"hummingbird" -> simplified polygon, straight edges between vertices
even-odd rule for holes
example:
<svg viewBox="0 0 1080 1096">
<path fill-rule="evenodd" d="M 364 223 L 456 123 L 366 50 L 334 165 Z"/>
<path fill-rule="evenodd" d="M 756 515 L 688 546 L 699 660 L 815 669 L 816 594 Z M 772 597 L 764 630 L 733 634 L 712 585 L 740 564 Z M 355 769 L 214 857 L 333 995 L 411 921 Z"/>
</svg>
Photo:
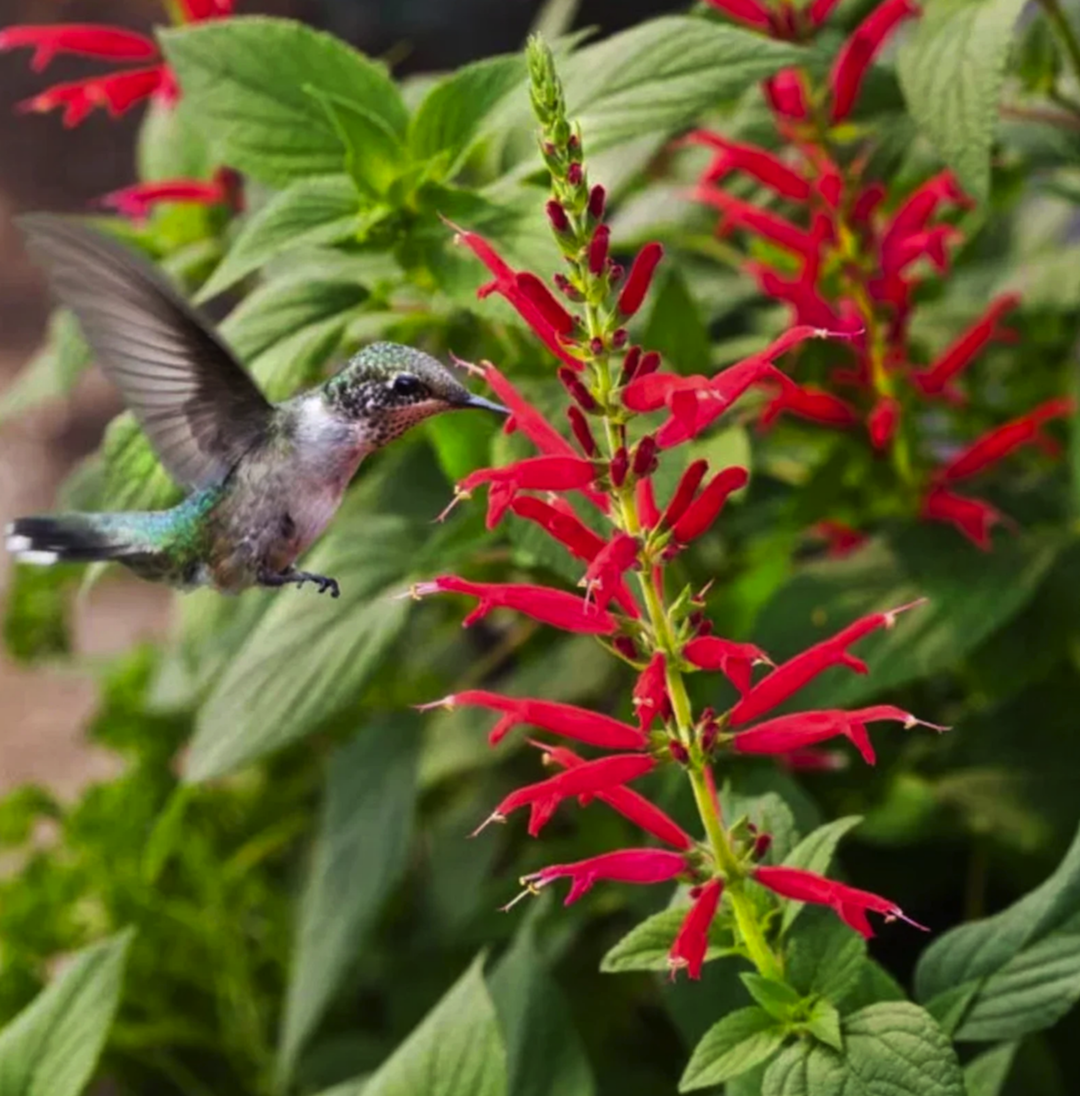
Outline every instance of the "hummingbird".
<svg viewBox="0 0 1080 1096">
<path fill-rule="evenodd" d="M 116 384 L 167 472 L 189 494 L 174 508 L 156 512 L 74 513 L 20 518 L 6 528 L 6 549 L 24 562 L 46 565 L 59 561 L 116 561 L 144 578 L 187 589 L 208 586 L 222 592 L 309 583 L 337 598 L 341 591 L 335 578 L 298 569 L 293 565 L 330 523 L 361 460 L 429 417 L 450 410 L 477 408 L 505 415 L 508 409 L 470 392 L 436 359 L 412 347 L 385 342 L 365 346 L 325 383 L 277 404 L 268 401 L 210 324 L 154 268 L 120 244 L 66 217 L 38 213 L 18 219 L 31 257 L 45 268 L 55 297 L 74 313 L 97 362 Z"/>
</svg>

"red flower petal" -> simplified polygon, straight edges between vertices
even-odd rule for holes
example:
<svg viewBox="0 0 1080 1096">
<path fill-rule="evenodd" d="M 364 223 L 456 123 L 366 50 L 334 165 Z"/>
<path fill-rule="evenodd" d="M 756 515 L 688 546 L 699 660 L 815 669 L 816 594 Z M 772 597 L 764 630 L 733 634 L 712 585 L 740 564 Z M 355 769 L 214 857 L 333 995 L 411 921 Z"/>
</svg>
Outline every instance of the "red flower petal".
<svg viewBox="0 0 1080 1096">
<path fill-rule="evenodd" d="M 524 877 L 522 881 L 532 889 L 538 890 L 559 878 L 571 878 L 571 888 L 564 905 L 572 904 L 601 880 L 640 884 L 652 884 L 666 882 L 676 878 L 688 868 L 683 854 L 657 849 L 629 849 L 611 852 L 569 864 L 553 865 Z"/>
<path fill-rule="evenodd" d="M 708 130 L 695 130 L 685 139 L 690 143 L 703 145 L 717 150 L 718 154 L 703 179 L 704 183 L 718 183 L 731 171 L 742 171 L 770 188 L 781 196 L 797 202 L 807 202 L 811 194 L 811 186 L 808 180 L 773 154 L 756 146 L 741 144 Z"/>
<path fill-rule="evenodd" d="M 632 698 L 642 732 L 648 732 L 657 718 L 662 718 L 669 707 L 666 680 L 666 660 L 662 652 L 656 652 L 634 686 Z"/>
<path fill-rule="evenodd" d="M 709 4 L 717 10 L 723 12 L 739 22 L 756 29 L 767 31 L 771 29 L 772 22 L 769 10 L 763 5 L 754 0 L 708 0 Z"/>
<path fill-rule="evenodd" d="M 1005 521 L 1004 515 L 996 508 L 987 502 L 956 494 L 943 487 L 931 487 L 924 501 L 920 517 L 929 520 L 941 521 L 952 524 L 966 537 L 982 550 L 989 551 L 991 547 L 991 529 L 994 525 Z"/>
<path fill-rule="evenodd" d="M 713 636 L 702 636 L 692 640 L 683 648 L 683 655 L 691 664 L 701 669 L 720 671 L 729 678 L 741 694 L 745 694 L 751 685 L 752 667 L 759 664 L 774 665 L 771 659 L 760 648 L 748 643 L 740 643 Z"/>
<path fill-rule="evenodd" d="M 723 880 L 715 878 L 708 881 L 700 890 L 676 937 L 669 952 L 668 961 L 673 976 L 680 969 L 686 968 L 689 978 L 699 980 L 708 946 L 708 932 L 717 910 L 723 892 Z"/>
<path fill-rule="evenodd" d="M 237 189 L 235 185 L 230 186 L 224 172 L 219 172 L 213 181 L 190 179 L 176 179 L 137 184 L 111 192 L 98 199 L 98 205 L 114 209 L 123 215 L 135 220 L 145 219 L 157 204 L 167 202 L 181 202 L 205 205 L 232 205 L 237 197 Z"/>
<path fill-rule="evenodd" d="M 591 462 L 578 457 L 558 456 L 541 456 L 522 460 L 500 468 L 480 469 L 469 474 L 457 485 L 456 492 L 459 497 L 468 497 L 470 492 L 482 484 L 490 484 L 487 529 L 493 529 L 509 507 L 517 490 L 545 490 L 560 491 L 585 488 L 590 485 L 595 477 L 595 471 Z"/>
<path fill-rule="evenodd" d="M 734 197 L 715 187 L 700 185 L 693 190 L 693 195 L 697 200 L 716 207 L 723 215 L 720 227 L 721 233 L 731 227 L 743 228 L 777 244 L 799 256 L 810 258 L 817 256 L 823 241 L 809 232 L 796 226 L 775 214 Z"/>
<path fill-rule="evenodd" d="M 622 317 L 630 317 L 638 311 L 650 286 L 656 268 L 663 255 L 663 247 L 658 243 L 652 242 L 644 245 L 635 258 L 617 302 L 617 308 Z"/>
<path fill-rule="evenodd" d="M 837 396 L 819 389 L 800 385 L 784 376 L 781 380 L 779 393 L 763 410 L 760 421 L 762 426 L 770 425 L 781 413 L 787 412 L 812 421 L 839 428 L 850 426 L 857 420 L 857 413 L 851 405 Z"/>
<path fill-rule="evenodd" d="M 167 85 L 170 74 L 166 65 L 156 66 L 58 84 L 17 105 L 20 111 L 42 113 L 63 107 L 63 123 L 68 129 L 77 125 L 96 107 L 105 107 L 113 117 L 118 117 L 138 103 L 152 96 Z"/>
<path fill-rule="evenodd" d="M 875 405 L 868 416 L 867 423 L 868 432 L 873 446 L 879 450 L 884 449 L 892 439 L 900 422 L 901 406 L 897 400 L 891 397 L 882 397 Z"/>
<path fill-rule="evenodd" d="M 121 28 L 88 24 L 12 26 L 0 31 L 0 52 L 26 47 L 35 50 L 30 64 L 33 71 L 42 73 L 56 55 L 67 54 L 114 60 L 151 60 L 159 56 L 155 42 L 146 36 Z"/>
<path fill-rule="evenodd" d="M 682 544 L 689 544 L 709 529 L 718 516 L 728 498 L 732 493 L 745 487 L 749 479 L 747 470 L 737 466 L 722 470 L 710 481 L 675 524 L 673 534 L 676 541 Z"/>
</svg>

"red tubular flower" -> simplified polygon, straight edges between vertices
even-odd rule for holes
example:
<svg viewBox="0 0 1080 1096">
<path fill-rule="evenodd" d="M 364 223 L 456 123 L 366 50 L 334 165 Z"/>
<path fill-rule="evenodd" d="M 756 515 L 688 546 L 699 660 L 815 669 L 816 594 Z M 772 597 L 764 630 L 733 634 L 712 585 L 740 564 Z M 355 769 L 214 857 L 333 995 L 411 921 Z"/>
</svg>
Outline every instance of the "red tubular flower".
<svg viewBox="0 0 1080 1096">
<path fill-rule="evenodd" d="M 461 593 L 478 598 L 480 603 L 462 622 L 466 628 L 497 608 L 506 608 L 520 612 L 542 623 L 574 633 L 611 635 L 617 630 L 617 622 L 611 614 L 573 595 L 551 588 L 528 584 L 497 584 L 472 582 L 453 575 L 447 575 L 413 585 L 410 595 L 418 598 L 441 592 Z"/>
<path fill-rule="evenodd" d="M 768 8 L 754 0 L 707 0 L 712 7 L 726 14 L 737 21 L 755 29 L 769 31 L 772 26 L 772 19 Z"/>
<path fill-rule="evenodd" d="M 1048 401 L 1029 412 L 985 434 L 947 464 L 938 475 L 939 480 L 950 483 L 970 477 L 1001 460 L 1025 444 L 1034 443 L 1054 448 L 1053 442 L 1040 433 L 1043 425 L 1050 420 L 1071 415 L 1076 408 L 1073 400 L 1066 398 L 1057 398 Z"/>
<path fill-rule="evenodd" d="M 908 918 L 898 906 L 884 898 L 834 881 L 805 870 L 781 867 L 758 867 L 753 874 L 755 880 L 781 896 L 792 900 L 830 906 L 844 922 L 865 938 L 870 939 L 874 934 L 867 917 L 867 911 L 881 913 L 887 921 L 899 919 L 923 931 L 928 931 L 925 927 Z"/>
<path fill-rule="evenodd" d="M 586 587 L 589 596 L 603 610 L 623 586 L 623 577 L 625 572 L 636 565 L 639 546 L 636 538 L 624 532 L 619 532 L 599 552 L 590 564 L 580 584 Z"/>
<path fill-rule="evenodd" d="M 991 527 L 1006 520 L 1001 512 L 987 502 L 956 494 L 939 485 L 931 488 L 924 500 L 920 516 L 925 519 L 946 522 L 955 526 L 960 532 L 982 550 L 987 551 L 991 548 Z"/>
<path fill-rule="evenodd" d="M 226 16 L 232 14 L 234 6 L 234 0 L 180 0 L 184 14 L 189 22 L 201 21 L 212 18 Z"/>
<path fill-rule="evenodd" d="M 583 763 L 577 767 L 563 771 L 548 779 L 516 790 L 502 800 L 491 815 L 474 831 L 473 837 L 492 822 L 503 822 L 509 814 L 525 806 L 530 806 L 529 835 L 536 837 L 563 800 L 573 797 L 596 795 L 620 786 L 651 771 L 657 765 L 653 758 L 640 754 L 611 756 Z"/>
<path fill-rule="evenodd" d="M 742 695 L 750 689 L 753 666 L 762 664 L 774 666 L 772 660 L 760 648 L 748 643 L 740 643 L 713 636 L 701 636 L 690 641 L 683 649 L 683 655 L 691 664 L 701 669 L 719 671 L 725 674 Z"/>
<path fill-rule="evenodd" d="M 867 428 L 873 446 L 879 450 L 884 449 L 892 439 L 900 422 L 901 406 L 897 400 L 892 397 L 886 396 L 878 400 L 867 419 Z"/>
<path fill-rule="evenodd" d="M 750 145 L 739 144 L 709 130 L 695 130 L 685 139 L 689 143 L 703 145 L 717 150 L 718 154 L 703 178 L 704 182 L 715 183 L 721 181 L 731 171 L 742 171 L 767 186 L 781 196 L 797 202 L 807 202 L 811 194 L 811 186 L 808 180 L 770 152 Z"/>
<path fill-rule="evenodd" d="M 694 498 L 708 468 L 708 460 L 699 459 L 690 463 L 685 470 L 661 519 L 661 525 L 669 528 L 679 521 Z"/>
<path fill-rule="evenodd" d="M 591 462 L 578 457 L 556 456 L 540 456 L 519 461 L 501 468 L 480 469 L 466 476 L 456 487 L 456 496 L 467 498 L 472 490 L 483 484 L 489 484 L 487 528 L 493 530 L 508 508 L 519 490 L 546 490 L 559 491 L 586 488 L 596 476 Z"/>
<path fill-rule="evenodd" d="M 121 28 L 88 24 L 59 24 L 55 25 L 34 25 L 10 27 L 0 31 L 0 52 L 26 47 L 34 49 L 30 64 L 34 72 L 42 73 L 55 56 L 69 54 L 100 59 L 142 61 L 158 58 L 157 47 L 153 40 L 141 34 Z"/>
<path fill-rule="evenodd" d="M 541 453 L 551 456 L 577 457 L 578 455 L 572 447 L 534 406 L 527 402 L 514 385 L 491 363 L 485 362 L 482 366 L 482 373 L 487 383 L 499 397 L 502 403 L 512 412 L 511 423 L 525 434 Z"/>
<path fill-rule="evenodd" d="M 749 479 L 747 470 L 737 466 L 722 470 L 710 481 L 675 524 L 673 531 L 674 539 L 681 544 L 688 544 L 708 530 L 716 519 L 728 498 L 732 493 L 745 487 Z"/>
<path fill-rule="evenodd" d="M 825 23 L 835 7 L 837 6 L 839 0 L 813 0 L 806 10 L 809 20 L 814 27 L 819 27 Z"/>
<path fill-rule="evenodd" d="M 840 735 L 848 738 L 857 748 L 865 761 L 871 765 L 875 764 L 876 756 L 870 740 L 866 724 L 873 721 L 892 720 L 901 722 L 906 730 L 919 724 L 942 732 L 947 728 L 925 722 L 898 708 L 888 705 L 877 705 L 854 711 L 828 710 L 801 713 L 775 718 L 736 735 L 731 747 L 742 754 L 766 754 L 785 753 L 814 745 Z"/>
<path fill-rule="evenodd" d="M 644 478 L 639 480 L 635 486 L 636 503 L 643 526 L 647 529 L 653 529 L 658 525 L 661 519 L 661 515 L 656 502 L 651 478 Z"/>
<path fill-rule="evenodd" d="M 538 525 L 567 548 L 573 556 L 590 564 L 603 548 L 605 543 L 602 537 L 590 529 L 573 513 L 532 496 L 523 496 L 511 500 L 510 508 L 515 514 Z"/>
<path fill-rule="evenodd" d="M 825 519 L 813 525 L 813 531 L 822 537 L 827 543 L 827 554 L 833 558 L 842 558 L 854 551 L 868 539 L 866 534 L 836 519 Z"/>
<path fill-rule="evenodd" d="M 818 254 L 822 241 L 811 233 L 772 213 L 734 197 L 715 187 L 699 185 L 693 191 L 694 198 L 718 209 L 723 215 L 719 229 L 722 234 L 732 227 L 744 228 L 804 258 L 813 258 Z"/>
<path fill-rule="evenodd" d="M 693 847 L 693 839 L 663 811 L 637 792 L 624 786 L 596 793 L 596 797 L 648 833 L 680 850 L 687 851 Z M 576 768 L 587 763 L 571 750 L 561 747 L 552 747 L 539 743 L 532 743 L 539 747 L 551 761 L 565 768 Z"/>
<path fill-rule="evenodd" d="M 795 121 L 805 120 L 809 113 L 805 89 L 802 77 L 797 69 L 786 69 L 764 82 L 765 94 L 771 108 L 779 116 Z"/>
<path fill-rule="evenodd" d="M 580 898 L 600 880 L 649 885 L 671 881 L 686 871 L 688 866 L 684 855 L 666 850 L 654 849 L 628 849 L 615 851 L 569 864 L 553 865 L 524 877 L 521 881 L 532 891 L 537 891 L 559 878 L 571 878 L 571 887 L 564 904 L 568 906 Z"/>
<path fill-rule="evenodd" d="M 859 673 L 867 672 L 866 663 L 847 652 L 848 647 L 877 629 L 892 627 L 898 614 L 918 605 L 920 601 L 885 612 L 874 613 L 861 618 L 831 637 L 809 648 L 776 668 L 755 685 L 730 712 L 730 725 L 737 726 L 757 718 L 781 703 L 830 666 L 843 665 Z"/>
<path fill-rule="evenodd" d="M 63 107 L 63 125 L 69 129 L 77 125 L 96 107 L 105 107 L 112 117 L 119 117 L 134 106 L 156 94 L 168 95 L 174 86 L 167 65 L 154 66 L 59 84 L 19 104 L 17 108 L 24 112 L 42 113 Z"/>
<path fill-rule="evenodd" d="M 800 385 L 784 376 L 781 381 L 779 393 L 763 410 L 760 420 L 762 426 L 770 425 L 781 413 L 787 412 L 806 419 L 839 428 L 850 426 L 857 420 L 857 413 L 852 406 L 840 398 L 822 390 Z"/>
<path fill-rule="evenodd" d="M 554 355 L 566 364 L 576 369 L 582 368 L 582 363 L 571 355 L 561 342 L 560 336 L 573 330 L 573 321 L 539 279 L 530 274 L 519 275 L 502 259 L 491 245 L 479 235 L 466 231 L 448 221 L 447 223 L 455 231 L 455 242 L 463 243 L 479 258 L 494 276 L 494 280 L 478 289 L 478 297 L 483 298 L 494 292 L 505 298 Z"/>
<path fill-rule="evenodd" d="M 663 255 L 663 248 L 659 243 L 651 242 L 644 245 L 635 258 L 617 302 L 617 308 L 622 317 L 630 317 L 638 311 L 650 286 L 655 270 Z"/>
<path fill-rule="evenodd" d="M 1000 321 L 1005 314 L 1020 305 L 1020 297 L 1015 294 L 1006 294 L 993 301 L 982 317 L 958 337 L 931 366 L 912 375 L 912 380 L 925 395 L 937 395 L 947 392 L 952 381 L 1000 331 Z"/>
<path fill-rule="evenodd" d="M 831 117 L 833 124 L 846 118 L 853 107 L 867 69 L 886 38 L 902 20 L 919 13 L 920 9 L 914 0 L 883 0 L 856 29 L 841 48 L 831 71 L 829 81 L 833 99 Z"/>
<path fill-rule="evenodd" d="M 642 732 L 648 732 L 657 718 L 663 718 L 669 707 L 666 680 L 666 662 L 664 654 L 658 651 L 652 657 L 649 663 L 639 676 L 632 693 L 632 698 Z"/>
<path fill-rule="evenodd" d="M 180 179 L 138 184 L 111 192 L 98 199 L 98 204 L 116 211 L 134 220 L 144 220 L 157 204 L 167 202 L 181 202 L 199 204 L 207 206 L 222 205 L 238 208 L 241 198 L 238 175 L 227 169 L 220 169 L 212 180 Z"/>
<path fill-rule="evenodd" d="M 504 713 L 489 735 L 489 742 L 493 747 L 518 725 L 527 724 L 554 734 L 603 749 L 626 750 L 643 749 L 647 743 L 647 736 L 636 728 L 605 715 L 571 705 L 531 698 L 510 697 L 483 690 L 466 690 L 420 706 L 420 711 L 439 707 L 451 710 L 459 706 L 476 706 Z"/>
<path fill-rule="evenodd" d="M 723 891 L 723 880 L 714 877 L 699 889 L 693 904 L 682 925 L 669 952 L 668 962 L 673 978 L 678 970 L 686 968 L 689 978 L 699 980 L 708 946 L 708 932 L 716 913 Z"/>
<path fill-rule="evenodd" d="M 881 262 L 883 270 L 895 272 L 900 268 L 903 258 L 903 247 L 906 240 L 925 231 L 937 208 L 946 200 L 961 205 L 971 205 L 970 201 L 960 189 L 951 171 L 944 171 L 933 177 L 914 191 L 897 210 L 882 236 L 881 247 Z"/>
</svg>

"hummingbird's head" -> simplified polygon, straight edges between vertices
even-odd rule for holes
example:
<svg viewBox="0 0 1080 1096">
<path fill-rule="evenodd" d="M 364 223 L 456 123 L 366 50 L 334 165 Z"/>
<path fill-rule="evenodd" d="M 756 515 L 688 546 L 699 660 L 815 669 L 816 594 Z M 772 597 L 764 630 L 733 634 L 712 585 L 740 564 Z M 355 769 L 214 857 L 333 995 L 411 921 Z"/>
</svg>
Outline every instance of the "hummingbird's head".
<svg viewBox="0 0 1080 1096">
<path fill-rule="evenodd" d="M 437 360 L 426 353 L 404 345 L 383 342 L 372 344 L 359 351 L 340 372 L 329 380 L 325 386 L 326 400 L 336 412 L 349 420 L 364 424 L 374 446 L 385 445 L 422 420 L 445 411 L 478 408 L 504 415 L 510 414 L 506 408 L 471 393 Z"/>
</svg>

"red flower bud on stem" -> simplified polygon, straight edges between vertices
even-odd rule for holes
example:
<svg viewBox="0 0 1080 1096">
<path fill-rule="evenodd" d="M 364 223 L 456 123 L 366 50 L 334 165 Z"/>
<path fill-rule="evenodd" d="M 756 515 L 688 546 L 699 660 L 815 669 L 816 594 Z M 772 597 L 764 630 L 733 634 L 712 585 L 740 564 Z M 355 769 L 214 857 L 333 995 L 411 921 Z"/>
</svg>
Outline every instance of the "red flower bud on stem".
<svg viewBox="0 0 1080 1096">
<path fill-rule="evenodd" d="M 588 249 L 588 264 L 590 272 L 596 276 L 603 274 L 606 268 L 608 256 L 610 236 L 610 228 L 606 225 L 601 223 L 595 230 Z"/>
<path fill-rule="evenodd" d="M 678 970 L 686 969 L 689 979 L 699 980 L 708 947 L 708 932 L 716 913 L 723 891 L 723 880 L 714 877 L 701 888 L 674 941 L 668 955 L 668 963 L 673 979 Z"/>
<path fill-rule="evenodd" d="M 652 242 L 646 244 L 638 253 L 634 260 L 629 274 L 617 302 L 618 312 L 624 317 L 630 317 L 638 311 L 650 286 L 655 270 L 663 255 L 663 247 L 658 243 Z"/>
<path fill-rule="evenodd" d="M 577 404 L 586 412 L 592 412 L 597 410 L 599 406 L 592 394 L 574 371 L 566 367 L 561 367 L 557 374 L 560 381 Z"/>
<path fill-rule="evenodd" d="M 688 544 L 708 530 L 718 516 L 727 499 L 732 493 L 745 487 L 749 478 L 748 471 L 739 467 L 731 467 L 718 473 L 694 500 L 675 524 L 673 530 L 674 539 L 682 544 Z"/>
</svg>

